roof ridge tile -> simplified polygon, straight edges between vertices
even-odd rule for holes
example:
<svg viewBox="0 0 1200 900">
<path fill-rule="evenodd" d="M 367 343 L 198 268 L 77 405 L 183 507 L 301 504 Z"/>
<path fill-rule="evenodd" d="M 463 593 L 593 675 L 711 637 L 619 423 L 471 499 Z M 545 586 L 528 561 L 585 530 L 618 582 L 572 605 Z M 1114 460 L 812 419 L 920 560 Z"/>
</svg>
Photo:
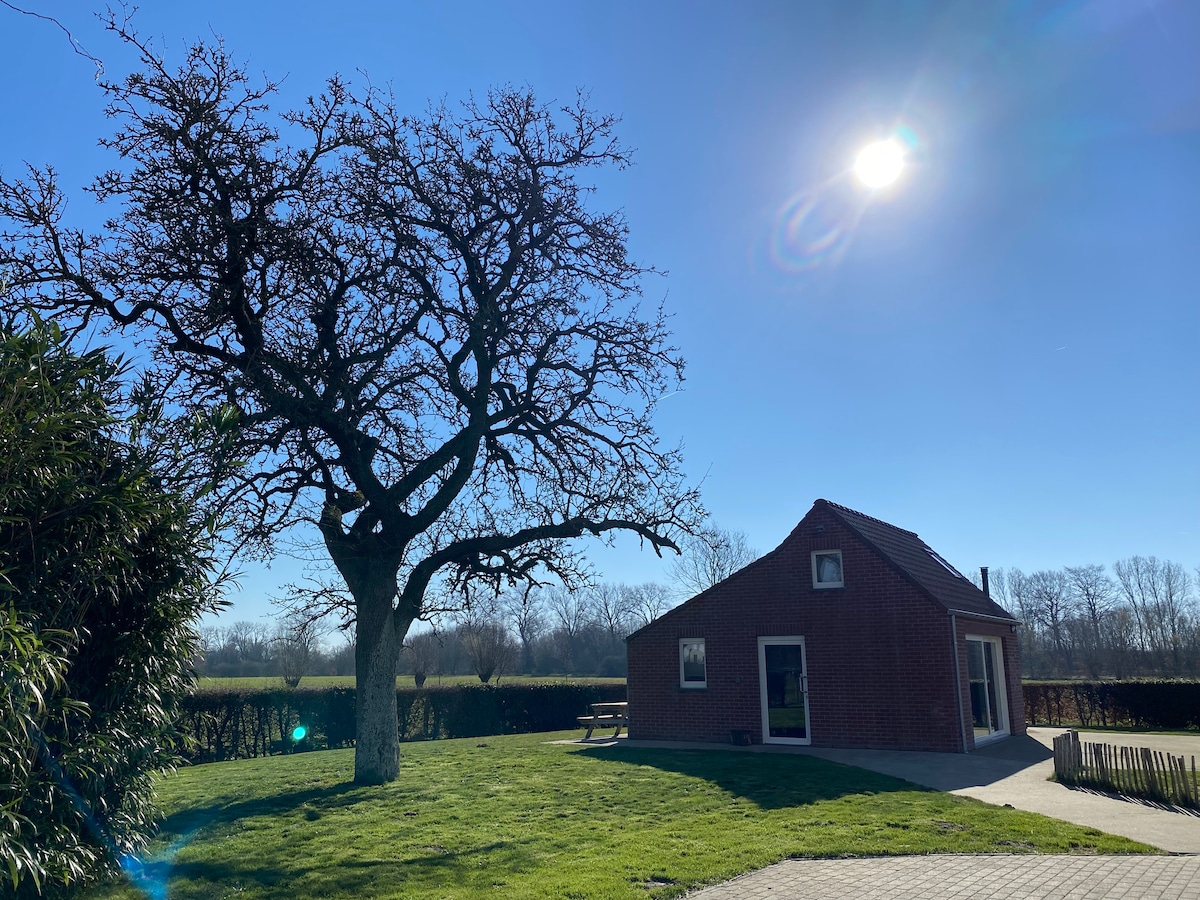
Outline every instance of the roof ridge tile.
<svg viewBox="0 0 1200 900">
<path fill-rule="evenodd" d="M 822 502 L 838 511 L 852 514 L 875 523 L 906 534 L 910 535 L 919 539 L 919 535 L 915 532 L 901 528 L 883 520 L 869 515 L 862 512 L 823 498 L 817 502 Z"/>
</svg>

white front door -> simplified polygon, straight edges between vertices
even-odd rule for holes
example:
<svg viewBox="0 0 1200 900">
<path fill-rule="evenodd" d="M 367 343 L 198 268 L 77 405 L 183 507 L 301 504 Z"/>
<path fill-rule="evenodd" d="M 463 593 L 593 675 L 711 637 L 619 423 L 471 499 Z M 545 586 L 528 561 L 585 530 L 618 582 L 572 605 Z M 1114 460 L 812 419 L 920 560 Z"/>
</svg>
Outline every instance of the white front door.
<svg viewBox="0 0 1200 900">
<path fill-rule="evenodd" d="M 804 637 L 790 636 L 786 637 L 759 637 L 758 642 L 763 743 L 788 744 L 811 744 Z"/>
<path fill-rule="evenodd" d="M 996 637 L 966 635 L 968 675 L 975 746 L 1006 736 L 1010 733 L 1007 705 L 1007 694 L 1001 640 Z"/>
</svg>

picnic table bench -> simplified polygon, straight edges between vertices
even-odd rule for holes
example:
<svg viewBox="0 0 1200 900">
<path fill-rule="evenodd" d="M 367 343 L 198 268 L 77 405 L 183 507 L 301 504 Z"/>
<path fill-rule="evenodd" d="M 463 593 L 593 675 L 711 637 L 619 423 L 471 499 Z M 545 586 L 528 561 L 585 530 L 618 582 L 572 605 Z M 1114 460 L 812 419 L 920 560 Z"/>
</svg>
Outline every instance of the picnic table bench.
<svg viewBox="0 0 1200 900">
<path fill-rule="evenodd" d="M 590 739 L 595 728 L 615 727 L 613 738 L 619 736 L 623 728 L 627 727 L 628 723 L 627 708 L 629 704 L 625 701 L 619 702 L 602 702 L 590 704 L 591 715 L 576 717 L 579 724 L 587 728 L 584 740 Z"/>
</svg>

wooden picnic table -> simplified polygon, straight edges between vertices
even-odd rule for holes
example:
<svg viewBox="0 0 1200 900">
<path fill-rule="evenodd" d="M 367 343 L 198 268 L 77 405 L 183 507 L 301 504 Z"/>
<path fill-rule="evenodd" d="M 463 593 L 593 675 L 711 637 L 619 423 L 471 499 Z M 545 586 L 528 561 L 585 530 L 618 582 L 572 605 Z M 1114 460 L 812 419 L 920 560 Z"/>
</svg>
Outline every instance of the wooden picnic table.
<svg viewBox="0 0 1200 900">
<path fill-rule="evenodd" d="M 616 728 L 612 737 L 617 737 L 628 724 L 627 701 L 601 702 L 590 704 L 591 715 L 576 717 L 579 724 L 587 728 L 584 740 L 590 739 L 595 728 L 612 726 Z"/>
</svg>

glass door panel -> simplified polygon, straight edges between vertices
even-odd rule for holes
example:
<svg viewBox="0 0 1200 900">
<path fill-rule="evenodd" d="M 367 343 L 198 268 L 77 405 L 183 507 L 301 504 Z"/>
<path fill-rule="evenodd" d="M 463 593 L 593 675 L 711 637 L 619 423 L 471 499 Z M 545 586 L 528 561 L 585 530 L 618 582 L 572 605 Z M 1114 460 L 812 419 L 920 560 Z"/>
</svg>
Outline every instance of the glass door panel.
<svg viewBox="0 0 1200 900">
<path fill-rule="evenodd" d="M 796 743 L 809 743 L 809 731 L 804 641 L 797 638 L 760 638 L 760 675 L 762 687 L 763 717 L 763 736 L 765 742 Z"/>
<path fill-rule="evenodd" d="M 994 638 L 978 638 L 967 636 L 967 664 L 973 728 L 976 741 L 1009 732 L 1003 692 L 1003 669 L 998 640 Z"/>
</svg>

